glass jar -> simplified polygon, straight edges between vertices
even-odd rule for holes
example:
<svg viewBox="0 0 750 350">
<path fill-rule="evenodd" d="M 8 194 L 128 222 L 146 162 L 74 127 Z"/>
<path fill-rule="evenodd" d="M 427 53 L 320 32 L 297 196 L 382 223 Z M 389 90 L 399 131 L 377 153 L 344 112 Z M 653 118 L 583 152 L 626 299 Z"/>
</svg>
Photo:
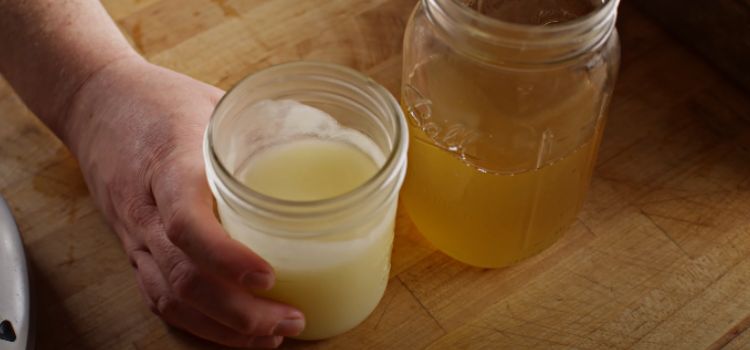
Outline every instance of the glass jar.
<svg viewBox="0 0 750 350">
<path fill-rule="evenodd" d="M 553 244 L 574 220 L 582 204 L 590 181 L 619 64 L 619 40 L 615 27 L 616 11 L 619 0 L 420 0 L 412 15 L 405 34 L 402 89 L 402 105 L 407 115 L 410 132 L 409 166 L 402 196 L 404 206 L 423 235 L 442 251 L 463 262 L 480 267 L 503 267 L 535 254 Z"/>
<path fill-rule="evenodd" d="M 276 274 L 276 283 L 270 291 L 253 291 L 258 295 L 293 305 L 306 315 L 306 327 L 298 339 L 321 339 L 342 333 L 356 326 L 371 313 L 383 295 L 389 275 L 397 199 L 405 174 L 408 139 L 405 118 L 396 100 L 382 87 L 370 79 L 350 69 L 323 63 L 299 62 L 276 66 L 249 76 L 228 92 L 218 105 L 207 130 L 204 145 L 208 181 L 215 197 L 220 218 L 229 235 L 246 245 L 270 263 Z M 378 169 L 371 178 L 351 191 L 331 198 L 315 200 L 290 200 L 271 197 L 246 186 L 240 174 L 244 165 L 269 147 L 293 140 L 306 138 L 335 140 L 349 143 L 372 158 Z M 336 120 L 321 120 L 313 115 L 300 114 L 291 119 L 258 112 L 255 108 L 269 101 L 290 101 L 326 112 Z"/>
</svg>

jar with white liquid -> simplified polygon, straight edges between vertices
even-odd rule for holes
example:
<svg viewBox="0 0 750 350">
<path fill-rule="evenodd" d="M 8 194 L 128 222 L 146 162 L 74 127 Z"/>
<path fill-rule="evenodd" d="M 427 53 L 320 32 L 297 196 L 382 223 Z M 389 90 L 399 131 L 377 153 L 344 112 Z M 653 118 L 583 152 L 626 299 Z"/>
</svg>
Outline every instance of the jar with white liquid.
<svg viewBox="0 0 750 350">
<path fill-rule="evenodd" d="M 252 291 L 257 295 L 289 304 L 300 309 L 306 316 L 306 327 L 297 339 L 322 339 L 342 333 L 358 325 L 373 311 L 383 294 L 388 282 L 397 198 L 405 173 L 408 138 L 404 116 L 397 102 L 385 89 L 370 79 L 348 68 L 316 62 L 298 62 L 273 67 L 249 76 L 228 92 L 218 105 L 206 133 L 204 148 L 208 180 L 217 202 L 218 214 L 227 232 L 269 262 L 276 272 L 276 283 L 270 291 Z"/>
</svg>

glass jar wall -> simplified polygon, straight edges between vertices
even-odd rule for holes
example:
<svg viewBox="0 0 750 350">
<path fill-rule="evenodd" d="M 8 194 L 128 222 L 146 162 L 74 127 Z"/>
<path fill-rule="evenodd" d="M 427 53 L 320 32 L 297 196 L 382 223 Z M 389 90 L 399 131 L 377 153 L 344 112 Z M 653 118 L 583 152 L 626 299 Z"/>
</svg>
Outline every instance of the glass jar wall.
<svg viewBox="0 0 750 350">
<path fill-rule="evenodd" d="M 614 27 L 618 0 L 421 0 L 414 11 L 405 34 L 402 95 L 401 100 L 408 119 L 411 142 L 407 175 L 401 198 L 413 221 L 425 237 L 445 253 L 468 264 L 484 267 L 504 267 L 541 251 L 556 241 L 574 220 L 583 202 L 590 181 L 619 64 L 619 40 Z"/>
<path fill-rule="evenodd" d="M 257 295 L 295 306 L 305 314 L 306 326 L 298 339 L 322 339 L 345 332 L 363 321 L 374 309 L 382 297 L 388 281 L 397 199 L 404 177 L 408 142 L 405 119 L 396 101 L 381 85 L 348 68 L 316 62 L 298 62 L 273 67 L 251 75 L 227 93 L 216 108 L 207 131 L 204 146 L 208 182 L 216 199 L 218 214 L 229 235 L 247 246 L 271 264 L 276 274 L 276 283 L 270 291 L 253 291 Z M 324 174 L 315 168 L 335 169 Z M 346 187 L 354 188 L 340 193 Z"/>
</svg>

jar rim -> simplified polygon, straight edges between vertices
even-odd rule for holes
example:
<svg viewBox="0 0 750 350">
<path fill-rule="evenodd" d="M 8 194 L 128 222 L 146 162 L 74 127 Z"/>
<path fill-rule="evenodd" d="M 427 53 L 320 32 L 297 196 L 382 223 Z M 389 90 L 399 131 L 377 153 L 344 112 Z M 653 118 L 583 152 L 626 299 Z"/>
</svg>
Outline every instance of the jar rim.
<svg viewBox="0 0 750 350">
<path fill-rule="evenodd" d="M 545 25 L 518 23 L 508 21 L 488 16 L 472 9 L 460 3 L 456 0 L 420 0 L 426 4 L 433 4 L 442 11 L 457 11 L 462 15 L 470 18 L 483 25 L 486 25 L 494 29 L 506 29 L 530 32 L 540 34 L 550 34 L 561 33 L 584 27 L 588 27 L 605 20 L 613 15 L 613 9 L 617 7 L 619 0 L 604 0 L 603 6 L 598 7 L 586 14 L 571 20 L 551 25 Z"/>
<path fill-rule="evenodd" d="M 400 176 L 397 167 L 405 161 L 408 138 L 403 112 L 391 93 L 371 78 L 351 68 L 321 61 L 304 60 L 277 64 L 250 74 L 242 79 L 225 93 L 215 107 L 204 136 L 204 156 L 211 172 L 217 172 L 222 181 L 230 181 L 229 187 L 222 183 L 225 190 L 223 194 L 229 193 L 243 204 L 249 204 L 258 209 L 279 214 L 278 207 L 302 210 L 309 210 L 322 207 L 332 207 L 329 211 L 335 211 L 359 199 L 367 196 Z M 222 108 L 238 89 L 265 75 L 307 68 L 318 69 L 313 75 L 338 74 L 352 81 L 343 80 L 339 82 L 369 97 L 375 97 L 374 101 L 384 107 L 394 126 L 394 130 L 390 149 L 385 160 L 376 173 L 363 183 L 347 192 L 331 197 L 315 200 L 290 200 L 270 196 L 254 190 L 237 179 L 228 169 L 214 150 L 214 133 L 217 114 L 221 112 Z M 320 215 L 320 212 L 315 212 L 308 215 Z M 362 84 L 358 86 L 351 81 Z"/>
<path fill-rule="evenodd" d="M 615 31 L 615 25 L 619 0 L 603 0 L 602 5 L 579 17 L 552 25 L 515 23 L 485 15 L 456 0 L 422 0 L 414 13 L 421 7 L 427 20 L 444 42 L 454 50 L 485 64 L 515 66 L 520 69 L 530 68 L 534 69 L 551 64 L 563 64 L 572 60 L 603 45 Z"/>
</svg>

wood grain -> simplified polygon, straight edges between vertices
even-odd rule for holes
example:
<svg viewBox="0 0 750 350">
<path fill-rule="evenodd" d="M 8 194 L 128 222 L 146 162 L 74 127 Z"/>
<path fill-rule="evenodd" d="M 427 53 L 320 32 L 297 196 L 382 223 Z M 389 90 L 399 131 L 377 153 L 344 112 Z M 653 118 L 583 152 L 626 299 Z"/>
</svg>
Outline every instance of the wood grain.
<svg viewBox="0 0 750 350">
<path fill-rule="evenodd" d="M 476 269 L 451 260 L 425 242 L 404 213 L 399 213 L 391 279 L 384 298 L 371 317 L 350 333 L 322 342 L 286 341 L 285 349 L 497 349 L 501 348 L 596 349 L 750 348 L 750 161 L 734 144 L 734 139 L 748 136 L 739 131 L 719 133 L 713 131 L 711 119 L 738 120 L 750 115 L 750 99 L 704 62 L 679 45 L 625 1 L 618 24 L 623 43 L 623 64 L 588 202 L 567 235 L 549 250 L 517 266 L 496 270 Z M 0 192 L 8 199 L 20 225 L 34 277 L 39 349 L 204 349 L 216 347 L 166 326 L 142 304 L 133 273 L 116 239 L 94 207 L 74 160 L 59 141 L 28 112 L 6 84 L 0 81 Z M 150 0 L 104 0 L 104 4 L 132 44 L 148 59 L 226 89 L 245 75 L 272 64 L 299 59 L 316 59 L 344 64 L 366 72 L 397 94 L 400 80 L 400 51 L 403 29 L 415 0 L 266 1 Z"/>
</svg>

